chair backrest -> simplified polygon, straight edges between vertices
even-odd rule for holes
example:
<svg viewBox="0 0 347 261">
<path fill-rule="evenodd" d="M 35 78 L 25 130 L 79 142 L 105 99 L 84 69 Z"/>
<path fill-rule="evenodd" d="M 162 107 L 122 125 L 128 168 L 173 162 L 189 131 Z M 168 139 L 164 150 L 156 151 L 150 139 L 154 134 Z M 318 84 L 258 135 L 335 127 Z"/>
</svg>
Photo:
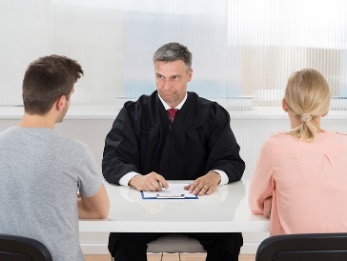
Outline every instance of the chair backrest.
<svg viewBox="0 0 347 261">
<path fill-rule="evenodd" d="M 272 236 L 262 241 L 257 250 L 256 257 L 256 261 L 268 261 L 272 260 L 281 261 L 347 261 L 347 233 L 318 233 L 316 234 L 293 234 Z"/>
<path fill-rule="evenodd" d="M 52 257 L 49 251 L 44 244 L 34 239 L 20 236 L 3 234 L 0 234 L 0 260 L 23 261 L 52 261 Z"/>
</svg>

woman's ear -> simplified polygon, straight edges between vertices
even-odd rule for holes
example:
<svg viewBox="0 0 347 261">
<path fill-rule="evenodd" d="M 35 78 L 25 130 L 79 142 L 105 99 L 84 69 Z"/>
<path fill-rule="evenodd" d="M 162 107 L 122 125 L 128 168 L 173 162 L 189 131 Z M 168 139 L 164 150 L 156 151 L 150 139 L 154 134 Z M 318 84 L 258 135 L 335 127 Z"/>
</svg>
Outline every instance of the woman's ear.
<svg viewBox="0 0 347 261">
<path fill-rule="evenodd" d="M 288 112 L 288 107 L 286 103 L 284 97 L 282 100 L 282 109 L 286 112 Z"/>
</svg>

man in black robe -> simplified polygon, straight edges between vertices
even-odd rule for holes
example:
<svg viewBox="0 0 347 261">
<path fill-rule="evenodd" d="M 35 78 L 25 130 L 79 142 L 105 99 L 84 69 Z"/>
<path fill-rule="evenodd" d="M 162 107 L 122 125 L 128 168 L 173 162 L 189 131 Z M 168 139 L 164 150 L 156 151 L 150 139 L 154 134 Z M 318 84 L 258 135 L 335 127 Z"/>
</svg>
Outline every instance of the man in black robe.
<svg viewBox="0 0 347 261">
<path fill-rule="evenodd" d="M 155 53 L 153 58 L 157 90 L 150 95 L 143 95 L 135 102 L 126 102 L 114 122 L 112 128 L 106 137 L 102 165 L 104 178 L 111 183 L 132 187 L 140 191 L 159 191 L 163 188 L 168 188 L 167 180 L 194 180 L 191 184 L 185 187 L 189 192 L 200 196 L 212 194 L 218 186 L 240 180 L 244 171 L 245 165 L 239 154 L 240 147 L 237 143 L 230 126 L 230 117 L 227 111 L 216 103 L 200 97 L 195 93 L 187 91 L 187 83 L 191 81 L 193 72 L 191 67 L 192 55 L 186 47 L 176 43 L 169 43 L 159 48 Z M 155 233 L 110 233 L 109 248 L 111 255 L 115 257 L 116 261 L 147 261 L 146 254 L 147 244 L 165 234 Z M 198 239 L 207 252 L 207 261 L 232 261 L 237 260 L 243 242 L 241 233 L 187 233 L 188 236 Z M 174 115 L 166 110 L 175 109 Z"/>
</svg>

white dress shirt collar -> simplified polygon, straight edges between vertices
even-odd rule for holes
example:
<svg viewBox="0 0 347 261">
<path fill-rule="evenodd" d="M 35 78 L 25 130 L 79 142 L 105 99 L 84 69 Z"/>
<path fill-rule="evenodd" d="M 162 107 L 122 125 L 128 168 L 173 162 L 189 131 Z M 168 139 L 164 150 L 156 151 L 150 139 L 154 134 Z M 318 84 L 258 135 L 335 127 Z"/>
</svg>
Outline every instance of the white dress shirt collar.
<svg viewBox="0 0 347 261">
<path fill-rule="evenodd" d="M 174 109 L 180 110 L 184 104 L 187 99 L 187 92 L 184 98 Z M 158 96 L 162 103 L 166 111 L 167 110 L 172 108 L 160 97 L 159 93 L 158 92 Z"/>
</svg>

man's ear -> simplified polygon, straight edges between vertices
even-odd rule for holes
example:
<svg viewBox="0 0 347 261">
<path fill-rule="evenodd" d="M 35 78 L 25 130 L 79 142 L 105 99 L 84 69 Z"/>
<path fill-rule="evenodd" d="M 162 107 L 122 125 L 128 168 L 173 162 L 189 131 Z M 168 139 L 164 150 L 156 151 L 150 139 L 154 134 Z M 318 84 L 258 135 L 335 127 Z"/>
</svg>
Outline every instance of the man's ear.
<svg viewBox="0 0 347 261">
<path fill-rule="evenodd" d="M 282 100 L 282 109 L 286 112 L 288 112 L 288 107 L 286 103 L 284 97 Z"/>
<path fill-rule="evenodd" d="M 64 107 L 66 103 L 67 102 L 66 97 L 67 96 L 63 95 L 59 97 L 56 102 L 56 109 L 59 111 L 61 111 Z"/>
<path fill-rule="evenodd" d="M 193 70 L 191 67 L 188 72 L 188 81 L 189 83 L 192 79 L 193 74 Z"/>
</svg>

